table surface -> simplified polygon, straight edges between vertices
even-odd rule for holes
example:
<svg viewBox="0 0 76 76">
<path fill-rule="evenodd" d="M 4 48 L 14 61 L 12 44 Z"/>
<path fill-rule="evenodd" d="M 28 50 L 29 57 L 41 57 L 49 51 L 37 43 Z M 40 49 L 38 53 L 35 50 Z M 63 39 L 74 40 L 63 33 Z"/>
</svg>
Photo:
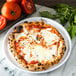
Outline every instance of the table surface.
<svg viewBox="0 0 76 76">
<path fill-rule="evenodd" d="M 14 68 L 10 65 L 9 64 L 7 60 L 4 56 L 2 48 L 3 44 L 3 41 L 4 37 L 8 30 L 4 32 L 5 33 L 0 34 L 0 76 L 27 76 L 25 75 L 32 76 L 76 76 L 76 37 L 72 39 L 72 51 L 70 56 L 66 63 L 59 68 L 51 72 L 43 74 L 29 74 L 18 70 Z M 52 13 L 56 13 L 55 12 L 53 9 L 38 5 L 36 5 L 37 10 L 38 11 L 31 16 L 32 17 L 36 16 L 34 17 L 39 16 L 40 16 L 39 13 L 39 11 L 45 11 L 43 10 L 47 11 L 47 10 Z M 69 23 L 65 24 L 68 25 L 68 24 Z M 57 21 L 59 22 L 58 19 Z"/>
</svg>

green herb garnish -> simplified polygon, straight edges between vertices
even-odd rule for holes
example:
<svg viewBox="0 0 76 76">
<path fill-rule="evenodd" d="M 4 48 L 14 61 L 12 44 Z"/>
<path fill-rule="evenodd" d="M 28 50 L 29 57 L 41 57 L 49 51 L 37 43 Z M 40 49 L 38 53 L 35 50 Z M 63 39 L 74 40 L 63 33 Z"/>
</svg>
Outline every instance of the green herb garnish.
<svg viewBox="0 0 76 76">
<path fill-rule="evenodd" d="M 38 40 L 38 36 L 36 36 L 36 40 Z"/>
<path fill-rule="evenodd" d="M 41 36 L 38 40 L 40 41 L 42 38 Z"/>
<path fill-rule="evenodd" d="M 47 11 L 42 11 L 44 12 L 40 12 L 40 14 L 43 18 L 44 17 L 55 19 L 56 16 L 53 15 Z"/>
<path fill-rule="evenodd" d="M 24 46 L 24 43 L 21 45 Z"/>
<path fill-rule="evenodd" d="M 41 28 L 45 28 L 45 26 L 41 26 Z"/>
<path fill-rule="evenodd" d="M 39 41 L 43 38 L 41 37 L 35 36 L 37 37 L 35 38 Z"/>
</svg>

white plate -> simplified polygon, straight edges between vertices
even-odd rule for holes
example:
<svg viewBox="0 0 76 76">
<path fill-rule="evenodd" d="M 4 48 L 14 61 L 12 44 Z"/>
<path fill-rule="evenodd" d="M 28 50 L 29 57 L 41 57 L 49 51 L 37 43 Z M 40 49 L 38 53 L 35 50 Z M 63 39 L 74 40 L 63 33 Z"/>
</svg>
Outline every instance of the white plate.
<svg viewBox="0 0 76 76">
<path fill-rule="evenodd" d="M 63 64 L 64 64 L 70 55 L 71 51 L 71 40 L 68 33 L 67 32 L 63 26 L 55 21 L 47 18 L 39 17 L 31 17 L 33 18 L 28 18 L 21 21 L 17 23 L 12 27 L 10 28 L 6 35 L 4 39 L 3 46 L 4 53 L 9 62 L 9 66 L 10 64 L 12 66 L 13 64 L 13 68 L 14 67 L 20 70 L 30 73 L 44 73 L 52 71 L 58 68 Z M 33 21 L 41 21 L 42 18 L 46 24 L 49 24 L 56 28 L 61 34 L 63 37 L 65 41 L 66 46 L 66 50 L 64 56 L 63 57 L 58 64 L 55 65 L 46 70 L 42 71 L 35 72 L 29 71 L 24 68 L 19 64 L 16 62 L 8 47 L 8 37 L 10 33 L 14 30 L 14 26 L 15 27 L 26 21 L 30 22 Z"/>
</svg>

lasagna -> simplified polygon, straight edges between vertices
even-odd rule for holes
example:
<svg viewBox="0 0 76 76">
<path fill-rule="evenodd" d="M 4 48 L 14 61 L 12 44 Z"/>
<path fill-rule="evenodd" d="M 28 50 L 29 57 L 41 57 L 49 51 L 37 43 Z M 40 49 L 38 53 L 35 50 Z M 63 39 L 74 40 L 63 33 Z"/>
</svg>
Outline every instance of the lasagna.
<svg viewBox="0 0 76 76">
<path fill-rule="evenodd" d="M 54 65 L 55 64 L 56 64 L 60 61 L 64 54 L 66 48 L 65 43 L 65 42 L 62 36 L 58 31 L 58 30 L 51 25 L 44 23 L 42 19 L 41 22 L 27 22 L 27 21 L 15 27 L 14 30 L 9 36 L 8 40 L 9 44 L 9 48 L 14 57 L 18 63 L 28 70 L 33 71 L 40 71 L 45 70 Z"/>
</svg>

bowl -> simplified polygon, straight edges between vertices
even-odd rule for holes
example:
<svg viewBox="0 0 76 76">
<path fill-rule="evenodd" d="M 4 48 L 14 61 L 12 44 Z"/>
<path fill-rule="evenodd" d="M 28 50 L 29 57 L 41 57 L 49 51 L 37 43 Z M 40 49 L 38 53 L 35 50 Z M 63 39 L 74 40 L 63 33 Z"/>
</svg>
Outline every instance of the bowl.
<svg viewBox="0 0 76 76">
<path fill-rule="evenodd" d="M 58 68 L 66 62 L 70 55 L 71 51 L 71 41 L 70 37 L 68 33 L 62 25 L 51 19 L 46 18 L 42 17 L 30 17 L 32 18 L 27 18 L 23 20 L 22 20 L 11 27 L 5 36 L 3 42 L 3 50 L 5 55 L 9 62 L 9 66 L 10 65 L 18 69 L 28 73 L 44 73 L 52 71 Z M 35 72 L 29 71 L 25 68 L 21 66 L 21 65 L 17 63 L 10 51 L 8 47 L 8 37 L 11 32 L 13 32 L 14 28 L 15 27 L 22 23 L 24 23 L 26 21 L 30 22 L 33 21 L 41 21 L 42 18 L 43 20 L 46 24 L 49 24 L 56 28 L 61 34 L 63 37 L 65 41 L 66 49 L 66 50 L 63 57 L 62 58 L 59 63 L 53 66 L 46 70 L 42 71 L 37 71 Z"/>
</svg>

